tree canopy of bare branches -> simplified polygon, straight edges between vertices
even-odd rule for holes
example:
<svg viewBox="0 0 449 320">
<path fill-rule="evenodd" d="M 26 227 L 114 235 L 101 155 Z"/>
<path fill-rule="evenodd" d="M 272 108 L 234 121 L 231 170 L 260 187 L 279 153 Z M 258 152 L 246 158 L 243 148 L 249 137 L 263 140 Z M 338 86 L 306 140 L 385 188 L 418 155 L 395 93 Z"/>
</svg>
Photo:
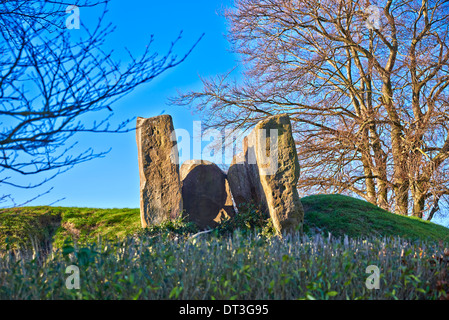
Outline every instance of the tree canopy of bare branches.
<svg viewBox="0 0 449 320">
<path fill-rule="evenodd" d="M 208 115 L 207 126 L 246 128 L 263 118 L 278 113 L 288 113 L 292 120 L 302 174 L 297 186 L 301 192 L 335 192 L 356 194 L 374 204 L 399 214 L 431 219 L 438 210 L 440 202 L 449 195 L 448 178 L 449 137 L 448 132 L 449 107 L 448 103 L 449 67 L 449 6 L 448 1 L 406 0 L 401 1 L 385 0 L 236 0 L 233 7 L 224 12 L 229 24 L 228 37 L 243 66 L 242 80 L 233 80 L 229 74 L 203 80 L 203 89 L 199 92 L 182 93 L 173 101 L 178 104 L 191 105 L 203 114 Z"/>
<path fill-rule="evenodd" d="M 173 52 L 173 47 L 179 38 L 174 41 L 163 57 L 151 52 L 152 37 L 143 53 L 137 58 L 129 52 L 129 63 L 125 66 L 112 58 L 111 52 L 103 52 L 103 44 L 106 38 L 114 29 L 110 24 L 103 25 L 108 1 L 95 0 L 71 1 L 0 0 L 0 184 L 7 184 L 19 187 L 26 187 L 38 186 L 60 173 L 79 163 L 104 155 L 91 149 L 80 153 L 74 150 L 73 136 L 81 132 L 124 132 L 131 130 L 128 125 L 129 120 L 123 122 L 114 128 L 110 128 L 109 123 L 110 116 L 105 116 L 104 111 L 112 115 L 111 103 L 129 93 L 138 86 L 149 82 L 166 70 L 175 66 L 183 61 L 191 51 L 178 58 Z M 95 28 L 87 28 L 81 19 L 81 28 L 85 35 L 81 37 L 66 28 L 67 7 L 73 8 L 74 4 L 81 9 L 94 6 L 105 5 L 103 13 Z M 27 176 L 34 175 L 43 172 L 49 172 L 39 183 L 32 185 L 18 185 L 10 176 L 16 174 Z M 102 118 L 90 126 L 82 121 L 85 114 L 101 113 Z"/>
</svg>

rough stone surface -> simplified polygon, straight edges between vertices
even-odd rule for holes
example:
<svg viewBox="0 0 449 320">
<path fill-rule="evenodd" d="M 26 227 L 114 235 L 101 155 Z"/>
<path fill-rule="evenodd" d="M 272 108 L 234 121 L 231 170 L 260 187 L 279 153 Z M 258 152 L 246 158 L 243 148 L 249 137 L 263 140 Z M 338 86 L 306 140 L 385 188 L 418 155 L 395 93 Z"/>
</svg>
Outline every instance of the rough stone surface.
<svg viewBox="0 0 449 320">
<path fill-rule="evenodd" d="M 137 144 L 140 179 L 140 201 L 141 223 L 142 227 L 146 227 L 150 224 L 157 224 L 166 219 L 175 218 L 182 212 L 182 200 L 181 185 L 179 175 L 179 165 L 177 143 L 173 136 L 174 130 L 171 115 L 161 115 L 153 118 L 137 118 L 136 137 Z"/>
<path fill-rule="evenodd" d="M 214 163 L 211 162 L 206 160 L 185 160 L 180 167 L 180 178 L 181 182 L 182 182 L 190 171 L 197 166 L 202 164 L 206 165 L 210 165 Z"/>
<path fill-rule="evenodd" d="M 235 203 L 238 210 L 244 210 L 253 200 L 251 192 L 251 184 L 247 164 L 244 160 L 244 153 L 242 152 L 234 157 L 232 162 L 229 168 L 227 173 L 227 177 L 233 198 Z"/>
<path fill-rule="evenodd" d="M 182 180 L 182 196 L 185 213 L 189 220 L 197 224 L 199 228 L 203 229 L 216 227 L 223 218 L 231 218 L 235 215 L 230 190 L 225 173 L 215 164 L 208 161 L 193 160 L 183 162 L 180 169 Z"/>
<path fill-rule="evenodd" d="M 259 122 L 251 133 L 248 138 L 248 150 L 254 149 L 260 181 L 264 192 L 268 209 L 274 226 L 279 233 L 290 232 L 302 224 L 304 216 L 303 208 L 296 187 L 300 173 L 300 169 L 294 140 L 292 134 L 291 124 L 288 115 L 284 114 L 270 117 L 265 120 Z M 277 142 L 270 146 L 270 139 L 275 141 L 276 137 L 275 132 L 277 132 Z M 273 156 L 268 157 L 269 153 Z"/>
<path fill-rule="evenodd" d="M 237 208 L 241 208 L 246 203 L 254 203 L 264 212 L 271 217 L 274 226 L 279 233 L 292 231 L 303 222 L 304 212 L 296 187 L 299 177 L 300 169 L 290 123 L 289 115 L 277 115 L 259 122 L 243 141 L 243 153 L 235 156 L 228 172 L 228 178 L 232 194 Z"/>
<path fill-rule="evenodd" d="M 227 176 L 233 198 L 237 208 L 244 211 L 248 206 L 252 204 L 261 209 L 264 213 L 268 214 L 268 209 L 263 189 L 260 181 L 259 172 L 255 160 L 250 162 L 248 158 L 252 157 L 253 149 L 249 150 L 248 147 L 248 139 L 246 136 L 243 141 L 243 152 L 234 156 L 233 160 L 228 170 Z"/>
</svg>

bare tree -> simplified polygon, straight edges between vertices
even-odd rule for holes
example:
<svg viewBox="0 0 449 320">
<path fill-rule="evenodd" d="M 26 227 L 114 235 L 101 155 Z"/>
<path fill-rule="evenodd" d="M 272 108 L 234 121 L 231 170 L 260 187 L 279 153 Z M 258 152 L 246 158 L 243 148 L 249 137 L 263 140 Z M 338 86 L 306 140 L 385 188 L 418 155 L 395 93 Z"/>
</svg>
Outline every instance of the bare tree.
<svg viewBox="0 0 449 320">
<path fill-rule="evenodd" d="M 130 63 L 124 67 L 117 61 L 113 61 L 111 52 L 103 52 L 102 46 L 105 39 L 113 30 L 111 24 L 103 26 L 108 1 L 72 1 L 0 0 L 0 183 L 26 188 L 39 186 L 58 174 L 82 162 L 103 156 L 105 152 L 97 152 L 91 149 L 78 153 L 74 151 L 74 135 L 83 132 L 125 132 L 133 129 L 128 126 L 130 119 L 123 122 L 114 128 L 110 128 L 109 121 L 113 113 L 111 106 L 113 102 L 129 93 L 138 86 L 149 82 L 166 70 L 179 64 L 185 59 L 196 44 L 183 56 L 179 58 L 173 53 L 173 48 L 181 35 L 173 42 L 164 57 L 150 51 L 152 38 L 141 56 L 136 58 L 129 51 Z M 79 39 L 75 39 L 75 35 L 66 28 L 67 6 L 71 10 L 76 4 L 80 9 L 105 4 L 103 12 L 95 28 L 89 29 L 81 22 L 81 28 L 86 35 Z M 47 171 L 47 176 L 37 183 L 24 185 L 18 184 L 10 177 L 15 174 L 29 176 Z M 83 121 L 85 114 L 101 113 L 102 118 L 90 126 Z M 105 118 L 104 112 L 110 113 Z"/>
<path fill-rule="evenodd" d="M 448 159 L 449 155 L 448 113 L 449 1 L 406 0 L 402 1 L 384 0 L 236 0 L 234 7 L 224 12 L 229 24 L 229 39 L 243 66 L 242 81 L 232 80 L 229 73 L 210 79 L 203 79 L 203 89 L 199 92 L 187 92 L 174 99 L 174 103 L 194 106 L 200 113 L 208 115 L 207 125 L 211 127 L 247 128 L 262 118 L 279 113 L 288 113 L 293 121 L 294 132 L 301 168 L 301 177 L 297 187 L 304 193 L 325 191 L 355 194 L 376 205 L 403 215 L 409 214 L 430 220 L 439 209 L 439 203 L 449 195 Z"/>
</svg>

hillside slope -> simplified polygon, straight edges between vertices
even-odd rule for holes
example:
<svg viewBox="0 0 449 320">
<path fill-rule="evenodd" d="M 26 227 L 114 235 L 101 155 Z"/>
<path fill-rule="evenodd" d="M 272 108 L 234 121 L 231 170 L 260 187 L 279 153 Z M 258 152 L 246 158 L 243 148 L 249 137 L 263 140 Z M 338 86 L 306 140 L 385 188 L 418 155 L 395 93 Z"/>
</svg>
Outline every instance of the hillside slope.
<svg viewBox="0 0 449 320">
<path fill-rule="evenodd" d="M 305 231 L 317 228 L 326 233 L 329 232 L 336 236 L 342 236 L 346 234 L 350 237 L 362 237 L 366 235 L 383 236 L 400 236 L 404 238 L 418 239 L 440 241 L 438 240 L 449 241 L 449 229 L 443 226 L 416 218 L 397 215 L 384 210 L 368 202 L 343 195 L 334 194 L 332 195 L 314 195 L 305 197 L 301 199 L 305 213 Z"/>
<path fill-rule="evenodd" d="M 14 247 L 18 245 L 22 246 L 30 242 L 47 244 L 50 242 L 59 247 L 67 236 L 71 236 L 80 240 L 91 240 L 100 237 L 122 237 L 133 234 L 141 230 L 139 209 L 106 209 L 39 206 L 41 207 L 25 207 L 0 210 L 0 249 L 5 249 L 8 243 Z M 335 236 L 361 237 L 371 235 L 383 237 L 398 236 L 405 238 L 449 242 L 449 229 L 437 224 L 410 217 L 399 216 L 386 211 L 365 201 L 342 195 L 312 195 L 301 199 L 305 212 L 305 224 L 304 231 L 309 234 L 317 231 L 322 232 L 326 235 L 330 233 Z"/>
<path fill-rule="evenodd" d="M 98 237 L 108 238 L 109 237 L 122 237 L 133 234 L 140 229 L 140 213 L 139 209 L 106 209 L 70 207 L 30 206 L 25 207 L 6 209 L 0 209 L 0 249 L 6 248 L 7 242 L 14 247 L 30 244 L 31 240 L 35 243 L 41 243 L 45 245 L 52 241 L 55 246 L 60 246 L 66 237 L 69 236 L 81 240 L 95 239 Z"/>
</svg>

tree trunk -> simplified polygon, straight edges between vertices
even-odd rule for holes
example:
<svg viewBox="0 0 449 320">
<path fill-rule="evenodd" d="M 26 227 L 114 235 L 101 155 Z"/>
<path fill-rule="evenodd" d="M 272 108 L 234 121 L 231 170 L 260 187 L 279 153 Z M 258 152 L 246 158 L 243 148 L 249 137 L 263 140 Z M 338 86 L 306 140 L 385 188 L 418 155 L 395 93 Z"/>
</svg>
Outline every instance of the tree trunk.
<svg viewBox="0 0 449 320">
<path fill-rule="evenodd" d="M 408 176 L 406 172 L 406 154 L 402 144 L 403 135 L 401 123 L 395 108 L 393 100 L 393 93 L 390 78 L 384 79 L 384 84 L 382 88 L 383 97 L 383 101 L 390 120 L 391 130 L 391 143 L 394 167 L 393 180 L 393 188 L 395 196 L 395 213 L 402 215 L 407 215 L 408 211 L 408 201 L 409 185 Z"/>
<path fill-rule="evenodd" d="M 413 195 L 413 216 L 422 219 L 423 217 L 424 208 L 425 204 L 425 196 L 420 193 L 416 193 L 418 194 Z"/>
</svg>

